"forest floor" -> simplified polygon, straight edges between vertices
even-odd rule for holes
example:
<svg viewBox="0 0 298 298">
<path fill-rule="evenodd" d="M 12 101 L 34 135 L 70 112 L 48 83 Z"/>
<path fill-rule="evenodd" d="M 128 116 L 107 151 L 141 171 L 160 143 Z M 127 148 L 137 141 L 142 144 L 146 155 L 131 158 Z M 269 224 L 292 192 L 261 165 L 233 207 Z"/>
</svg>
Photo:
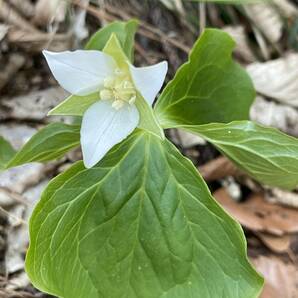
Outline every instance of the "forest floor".
<svg viewBox="0 0 298 298">
<path fill-rule="evenodd" d="M 83 47 L 85 41 L 92 33 L 111 21 L 135 18 L 140 19 L 140 28 L 136 37 L 136 65 L 149 65 L 165 59 L 170 63 L 167 80 L 171 79 L 180 65 L 185 62 L 194 42 L 205 27 L 221 28 L 230 34 L 238 43 L 233 56 L 251 75 L 257 90 L 257 97 L 251 111 L 251 120 L 275 127 L 298 138 L 298 0 L 274 0 L 268 4 L 232 5 L 205 4 L 179 0 L 154 0 L 150 1 L 132 0 L 100 0 L 96 1 L 82 0 L 67 1 L 45 0 L 3 0 L 0 4 L 0 135 L 7 139 L 18 150 L 36 131 L 49 122 L 57 121 L 57 117 L 46 117 L 48 111 L 65 97 L 65 92 L 56 84 L 41 54 L 42 48 L 58 51 Z M 287 192 L 277 188 L 269 188 L 259 184 L 238 170 L 212 146 L 200 138 L 178 130 L 171 129 L 166 133 L 184 155 L 191 159 L 207 182 L 216 199 L 243 227 L 247 240 L 249 257 L 258 270 L 265 276 L 266 282 L 261 298 L 298 298 L 298 191 Z M 61 160 L 46 164 L 32 163 L 0 173 L 0 297 L 50 297 L 39 292 L 32 287 L 24 270 L 24 259 L 28 244 L 28 220 L 33 208 L 50 179 L 82 157 L 78 150 L 68 154 Z"/>
</svg>

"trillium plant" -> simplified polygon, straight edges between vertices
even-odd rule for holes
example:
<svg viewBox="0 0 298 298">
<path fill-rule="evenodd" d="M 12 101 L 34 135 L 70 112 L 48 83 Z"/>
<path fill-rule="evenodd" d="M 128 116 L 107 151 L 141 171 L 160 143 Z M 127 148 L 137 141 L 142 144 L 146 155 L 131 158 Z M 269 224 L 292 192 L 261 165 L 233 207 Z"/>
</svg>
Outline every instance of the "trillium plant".
<svg viewBox="0 0 298 298">
<path fill-rule="evenodd" d="M 139 68 L 133 65 L 133 48 L 137 22 L 133 20 L 127 22 L 114 22 L 94 34 L 83 50 L 56 53 L 47 51 L 43 52 L 50 70 L 59 84 L 71 95 L 50 111 L 49 115 L 70 116 L 73 124 L 57 122 L 44 127 L 17 152 L 4 139 L 0 137 L 0 168 L 3 170 L 30 162 L 45 162 L 61 158 L 70 150 L 81 147 L 83 158 L 52 180 L 44 191 L 32 215 L 30 222 L 30 244 L 26 258 L 26 271 L 35 287 L 56 297 L 71 298 L 177 298 L 210 297 L 247 298 L 258 297 L 264 280 L 254 269 L 247 259 L 245 237 L 240 225 L 217 204 L 197 169 L 165 136 L 164 129 L 178 128 L 200 136 L 212 144 L 244 172 L 262 184 L 290 190 L 298 185 L 298 140 L 275 129 L 262 126 L 248 120 L 249 110 L 256 94 L 249 76 L 231 57 L 235 43 L 227 33 L 213 29 L 206 29 L 194 45 L 187 62 L 180 67 L 174 77 L 163 87 L 167 70 L 167 61 Z"/>
<path fill-rule="evenodd" d="M 161 88 L 163 84 L 167 70 L 167 62 L 162 62 L 153 66 L 137 68 L 133 66 L 122 52 L 121 47 L 116 36 L 112 34 L 106 51 L 92 50 L 79 50 L 72 52 L 55 53 L 46 51 L 44 53 L 50 68 L 55 78 L 66 91 L 78 96 L 87 96 L 95 92 L 96 100 L 83 114 L 80 134 L 81 138 L 81 146 L 83 154 L 83 160 L 86 168 L 90 168 L 98 163 L 111 148 L 131 134 L 138 125 L 140 118 L 139 112 L 135 104 L 137 97 L 142 96 L 150 107 L 151 106 L 158 92 Z M 118 49 L 119 54 L 114 52 Z"/>
</svg>

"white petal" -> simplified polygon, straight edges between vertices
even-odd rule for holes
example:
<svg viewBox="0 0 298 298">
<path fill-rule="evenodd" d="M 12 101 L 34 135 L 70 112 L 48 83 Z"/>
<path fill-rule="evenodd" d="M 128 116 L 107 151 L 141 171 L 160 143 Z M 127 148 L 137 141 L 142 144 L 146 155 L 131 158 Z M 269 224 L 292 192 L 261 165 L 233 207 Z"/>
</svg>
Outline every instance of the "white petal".
<svg viewBox="0 0 298 298">
<path fill-rule="evenodd" d="M 46 51 L 42 51 L 55 78 L 64 89 L 73 94 L 83 96 L 97 91 L 102 87 L 104 78 L 113 75 L 116 65 L 114 59 L 110 56 L 102 52 L 93 50 L 79 50 L 75 51 L 53 52 Z"/>
<path fill-rule="evenodd" d="M 147 102 L 152 106 L 154 99 L 161 88 L 165 79 L 166 74 L 168 69 L 168 65 L 166 61 L 164 61 L 157 64 L 150 66 L 137 68 L 130 64 L 130 71 L 135 85 L 138 90 Z"/>
<path fill-rule="evenodd" d="M 139 122 L 139 114 L 137 108 L 133 105 L 125 104 L 121 109 L 117 110 L 112 107 L 112 101 L 106 100 L 102 100 L 92 105 L 85 113 L 83 117 L 81 129 L 81 143 L 84 163 L 87 168 L 89 168 L 97 164 L 112 147 L 127 137 L 137 126 Z"/>
</svg>

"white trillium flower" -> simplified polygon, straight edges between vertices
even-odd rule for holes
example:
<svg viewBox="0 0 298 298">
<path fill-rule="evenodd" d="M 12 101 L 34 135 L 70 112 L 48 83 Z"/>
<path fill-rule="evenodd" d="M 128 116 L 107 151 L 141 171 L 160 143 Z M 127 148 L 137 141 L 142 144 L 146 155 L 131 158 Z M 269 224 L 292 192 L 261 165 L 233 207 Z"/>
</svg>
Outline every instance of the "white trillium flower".
<svg viewBox="0 0 298 298">
<path fill-rule="evenodd" d="M 54 52 L 42 51 L 55 78 L 63 88 L 74 95 L 83 96 L 98 92 L 100 100 L 90 106 L 83 115 L 81 130 L 81 144 L 83 155 L 83 160 L 86 167 L 89 168 L 97 164 L 112 147 L 127 137 L 138 125 L 140 116 L 135 104 L 138 92 L 142 95 L 149 105 L 152 105 L 153 101 L 163 84 L 167 70 L 167 62 L 165 61 L 159 63 L 151 66 L 136 68 L 128 62 L 128 71 L 119 68 L 113 57 L 103 52 L 94 50 L 77 50 L 72 52 L 68 51 L 56 53 Z"/>
</svg>

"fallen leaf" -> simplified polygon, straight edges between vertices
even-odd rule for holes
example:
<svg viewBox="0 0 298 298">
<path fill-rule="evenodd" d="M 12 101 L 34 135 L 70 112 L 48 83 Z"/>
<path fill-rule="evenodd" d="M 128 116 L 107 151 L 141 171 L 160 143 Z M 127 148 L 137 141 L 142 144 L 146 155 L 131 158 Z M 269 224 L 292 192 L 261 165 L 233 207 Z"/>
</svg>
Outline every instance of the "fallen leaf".
<svg viewBox="0 0 298 298">
<path fill-rule="evenodd" d="M 85 6 L 86 7 L 88 7 L 89 3 L 89 0 L 80 0 L 79 2 L 82 6 L 81 8 L 79 7 L 76 12 L 74 17 L 73 26 L 73 32 L 74 36 L 78 42 L 80 42 L 84 39 L 88 37 L 89 33 L 88 27 L 86 23 L 86 15 L 87 15 Z"/>
<path fill-rule="evenodd" d="M 277 103 L 273 101 L 269 101 L 258 95 L 255 101 L 251 108 L 250 113 L 250 119 L 264 125 L 274 127 L 290 135 L 298 137 L 298 111 L 294 108 L 284 104 Z"/>
<path fill-rule="evenodd" d="M 245 61 L 250 63 L 255 61 L 256 59 L 249 45 L 247 38 L 247 34 L 245 31 L 244 26 L 240 25 L 236 25 L 238 26 L 226 26 L 222 28 L 223 30 L 232 36 L 232 37 L 236 42 L 235 54 L 238 55 L 244 59 Z"/>
<path fill-rule="evenodd" d="M 23 16 L 27 18 L 31 18 L 34 16 L 35 12 L 35 7 L 32 3 L 31 0 L 8 0 L 9 4 L 15 7 Z"/>
<path fill-rule="evenodd" d="M 40 32 L 39 30 L 34 27 L 31 23 L 24 18 L 10 5 L 4 1 L 0 1 L 0 7 L 1 5 L 0 14 L 0 19 L 4 20 L 4 22 L 10 25 L 15 26 L 19 28 L 21 28 L 29 34 L 33 32 Z"/>
<path fill-rule="evenodd" d="M 39 91 L 34 91 L 28 94 L 15 97 L 11 98 L 11 97 L 1 99 L 1 105 L 4 109 L 0 111 L 0 120 L 8 119 L 10 118 L 19 119 L 42 120 L 46 117 L 48 112 L 62 100 L 68 95 L 62 88 L 58 87 L 54 87 Z"/>
<path fill-rule="evenodd" d="M 262 194 L 254 194 L 242 203 L 238 203 L 233 200 L 223 187 L 214 193 L 214 195 L 218 202 L 222 205 L 225 210 L 229 213 L 245 227 L 253 231 L 258 231 L 267 232 L 271 234 L 280 236 L 289 233 L 298 232 L 298 210 L 293 209 L 278 205 L 275 205 L 266 201 Z"/>
<path fill-rule="evenodd" d="M 259 272 L 262 273 L 265 279 L 265 285 L 260 298 L 297 298 L 298 292 L 298 283 L 297 285 L 298 277 L 298 271 L 296 267 L 292 264 L 288 264 L 273 256 L 267 257 L 261 256 L 252 260 L 253 264 L 254 264 Z"/>
<path fill-rule="evenodd" d="M 50 23 L 55 22 L 59 23 L 64 21 L 66 13 L 67 7 L 67 1 L 53 0 L 38 0 L 35 7 L 35 16 L 33 20 L 33 23 L 40 25 L 47 25 Z"/>
<path fill-rule="evenodd" d="M 264 63 L 254 63 L 247 66 L 247 70 L 253 81 L 256 89 L 259 93 L 272 98 L 276 100 L 293 106 L 298 107 L 298 54 L 292 53 L 284 57 L 274 60 L 269 61 Z"/>
<path fill-rule="evenodd" d="M 199 171 L 203 178 L 208 182 L 222 179 L 228 176 L 235 176 L 239 174 L 239 170 L 236 167 L 230 160 L 223 156 L 221 156 L 210 161 L 199 167 Z"/>
<path fill-rule="evenodd" d="M 72 45 L 72 41 L 71 34 L 67 33 L 54 33 L 32 32 L 31 31 L 29 35 L 25 30 L 16 28 L 11 28 L 7 34 L 7 38 L 10 43 L 15 45 L 23 49 L 28 50 L 31 52 L 36 52 L 40 53 L 44 49 L 55 51 L 64 51 L 69 49 Z"/>
<path fill-rule="evenodd" d="M 268 190 L 267 190 L 265 194 L 265 198 L 269 201 L 274 202 L 272 203 L 277 203 L 289 206 L 298 208 L 298 193 L 294 192 L 291 192 L 279 189 L 280 188 L 272 188 Z"/>
<path fill-rule="evenodd" d="M 9 274 L 11 274 L 24 268 L 24 256 L 28 246 L 29 241 L 28 226 L 26 223 L 28 223 L 34 206 L 40 198 L 42 192 L 50 180 L 46 179 L 35 185 L 27 189 L 22 195 L 23 199 L 26 203 L 26 205 L 22 205 L 20 204 L 8 210 L 8 212 L 11 216 L 9 218 L 10 225 L 9 230 L 7 237 L 6 265 L 6 269 Z"/>
<path fill-rule="evenodd" d="M 294 4 L 287 0 L 273 0 L 274 4 L 278 7 L 282 15 L 288 18 L 293 17 L 298 15 L 298 8 Z"/>
<path fill-rule="evenodd" d="M 232 199 L 236 201 L 240 201 L 242 197 L 242 192 L 241 187 L 239 183 L 235 181 L 234 177 L 228 176 L 230 177 L 227 177 L 221 181 L 222 186 L 223 186 L 231 198 Z"/>
<path fill-rule="evenodd" d="M 0 90 L 11 80 L 15 77 L 16 74 L 19 70 L 25 63 L 25 59 L 24 56 L 18 54 L 14 54 L 12 53 L 9 57 L 7 62 L 5 66 L 0 72 Z"/>
<path fill-rule="evenodd" d="M 291 242 L 291 238 L 290 234 L 286 234 L 281 236 L 275 236 L 267 233 L 257 232 L 256 234 L 267 247 L 271 250 L 276 253 L 284 253 L 288 251 L 290 247 Z"/>
<path fill-rule="evenodd" d="M 180 129 L 170 129 L 169 132 L 171 140 L 176 144 L 181 146 L 186 149 L 198 145 L 205 145 L 206 143 L 206 141 L 202 138 L 194 134 L 184 131 Z"/>
<path fill-rule="evenodd" d="M 22 288 L 26 288 L 30 283 L 29 279 L 26 273 L 26 272 L 23 271 L 15 276 L 9 280 L 9 282 L 6 287 L 7 292 L 8 291 L 11 291 L 16 290 Z"/>
<path fill-rule="evenodd" d="M 248 16 L 255 25 L 266 37 L 270 42 L 275 43 L 281 38 L 282 34 L 282 29 L 283 25 L 282 20 L 275 7 L 269 3 L 254 3 L 250 4 L 244 5 L 244 9 Z"/>
<path fill-rule="evenodd" d="M 186 13 L 183 4 L 182 0 L 160 0 L 160 1 L 166 8 L 175 12 L 180 12 L 178 13 L 185 17 Z"/>
<path fill-rule="evenodd" d="M 2 41 L 6 34 L 7 34 L 8 30 L 9 27 L 7 25 L 0 23 L 0 41 Z"/>
</svg>

